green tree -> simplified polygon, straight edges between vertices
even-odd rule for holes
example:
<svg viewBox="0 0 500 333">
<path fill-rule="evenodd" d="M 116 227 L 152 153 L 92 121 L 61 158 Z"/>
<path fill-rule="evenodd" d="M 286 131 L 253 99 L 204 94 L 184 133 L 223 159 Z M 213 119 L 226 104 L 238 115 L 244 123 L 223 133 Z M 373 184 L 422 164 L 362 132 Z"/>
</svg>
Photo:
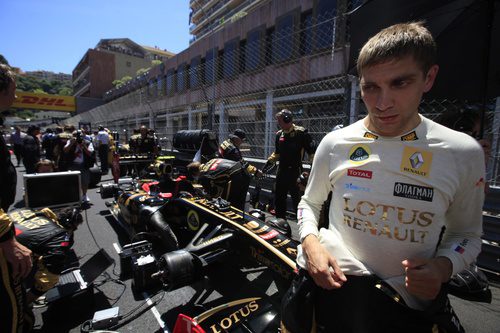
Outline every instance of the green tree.
<svg viewBox="0 0 500 333">
<path fill-rule="evenodd" d="M 21 118 L 24 119 L 29 119 L 33 118 L 34 114 L 32 111 L 28 110 L 21 110 L 16 113 L 16 116 Z"/>
<path fill-rule="evenodd" d="M 73 89 L 69 87 L 65 86 L 63 86 L 57 93 L 58 95 L 71 96 L 73 93 Z"/>
<path fill-rule="evenodd" d="M 41 89 L 40 83 L 38 82 L 40 81 L 35 78 L 26 76 L 19 76 L 16 81 L 17 85 L 17 89 L 23 91 L 28 92 L 32 92 L 36 89 Z"/>
<path fill-rule="evenodd" d="M 44 90 L 40 88 L 36 88 L 33 92 L 33 93 L 40 94 L 48 94 L 48 93 L 44 91 Z"/>
<path fill-rule="evenodd" d="M 154 67 L 161 64 L 163 62 L 160 60 L 152 60 L 151 65 L 152 63 L 152 67 Z"/>
<path fill-rule="evenodd" d="M 131 76 L 125 76 L 121 78 L 122 84 L 124 84 L 129 81 L 133 79 L 132 78 Z"/>
<path fill-rule="evenodd" d="M 139 76 L 145 73 L 150 70 L 150 67 L 146 68 L 140 68 L 138 71 L 137 69 L 136 76 Z"/>
<path fill-rule="evenodd" d="M 6 58 L 1 54 L 0 55 L 0 64 L 4 64 L 9 65 L 9 64 Z"/>
<path fill-rule="evenodd" d="M 127 82 L 133 79 L 132 78 L 131 76 L 125 76 L 120 79 L 115 80 L 111 83 L 117 88 L 121 86 Z"/>
<path fill-rule="evenodd" d="M 34 77 L 28 76 L 19 76 L 17 79 L 17 86 L 18 90 L 28 92 L 34 92 L 37 90 L 45 93 L 52 94 L 58 94 L 62 90 L 68 95 L 72 95 L 72 88 L 70 82 L 62 81 L 54 81 L 41 80 Z"/>
</svg>

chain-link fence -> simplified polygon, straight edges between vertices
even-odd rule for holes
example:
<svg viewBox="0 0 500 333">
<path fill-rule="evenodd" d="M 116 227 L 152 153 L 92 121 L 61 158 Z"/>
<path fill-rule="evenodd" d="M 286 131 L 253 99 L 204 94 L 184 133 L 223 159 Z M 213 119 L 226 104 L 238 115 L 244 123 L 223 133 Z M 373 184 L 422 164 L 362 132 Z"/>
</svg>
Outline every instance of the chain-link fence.
<svg viewBox="0 0 500 333">
<path fill-rule="evenodd" d="M 221 34 L 215 33 L 208 36 L 209 46 L 201 54 L 169 68 L 169 61 L 162 72 L 151 74 L 146 84 L 93 110 L 73 118 L 73 124 L 83 119 L 97 125 L 101 124 L 120 133 L 121 141 L 125 142 L 135 128 L 145 125 L 154 129 L 164 149 L 171 149 L 173 136 L 178 130 L 209 128 L 217 132 L 220 143 L 238 127 L 247 133 L 247 143 L 241 148 L 246 158 L 266 159 L 274 150 L 274 134 L 278 130 L 274 114 L 284 108 L 291 110 L 294 116 L 294 123 L 306 127 L 317 143 L 338 124 L 347 125 L 357 120 L 366 113 L 360 98 L 357 78 L 347 75 L 349 47 L 349 31 L 344 14 L 354 6 L 351 1 L 317 1 L 317 5 L 301 11 L 300 7 L 277 17 L 273 26 L 260 26 L 252 29 L 240 36 L 219 42 Z M 432 119 L 437 119 L 447 109 L 465 109 L 478 107 L 463 101 L 435 100 L 422 102 L 421 113 Z M 494 122 L 495 107 L 492 102 L 486 112 L 485 136 L 498 141 L 498 127 Z M 489 160 L 489 175 L 493 184 L 500 180 L 497 149 Z M 123 93 L 118 89 L 112 93 L 118 96 Z"/>
</svg>

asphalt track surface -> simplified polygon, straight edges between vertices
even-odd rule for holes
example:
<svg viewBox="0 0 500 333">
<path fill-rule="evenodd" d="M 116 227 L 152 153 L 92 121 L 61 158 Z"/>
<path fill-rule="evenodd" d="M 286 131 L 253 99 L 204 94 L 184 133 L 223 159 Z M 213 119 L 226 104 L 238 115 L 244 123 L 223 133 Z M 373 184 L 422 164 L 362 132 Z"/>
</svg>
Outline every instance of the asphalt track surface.
<svg viewBox="0 0 500 333">
<path fill-rule="evenodd" d="M 120 261 L 112 243 L 128 244 L 126 237 L 109 213 L 104 201 L 97 192 L 98 188 L 91 188 L 88 193 L 93 205 L 83 213 L 84 222 L 76 232 L 74 250 L 80 264 L 103 247 L 115 260 L 115 266 L 110 267 L 105 274 L 96 280 L 96 286 L 87 293 L 51 305 L 34 308 L 36 319 L 35 332 L 80 332 L 81 324 L 92 318 L 95 312 L 115 306 L 119 307 L 120 315 L 125 315 L 135 310 L 127 319 L 119 322 L 123 325 L 113 330 L 120 332 L 171 332 L 178 313 L 184 313 L 193 316 L 222 303 L 224 299 L 229 301 L 242 298 L 268 295 L 270 302 L 278 307 L 279 299 L 284 287 L 276 284 L 269 270 L 245 263 L 237 258 L 229 258 L 223 263 L 214 265 L 203 280 L 192 285 L 152 296 L 143 292 L 134 292 L 131 277 L 120 274 Z M 493 284 L 491 288 L 493 297 L 491 304 L 467 301 L 450 295 L 452 304 L 467 332 L 482 333 L 500 333 L 500 284 Z M 24 167 L 17 167 L 18 179 L 16 206 L 22 207 L 23 181 Z M 110 174 L 102 177 L 102 182 L 112 181 Z M 296 224 L 292 222 L 291 226 L 296 236 Z M 63 189 L 51 189 L 46 191 L 62 191 Z"/>
</svg>

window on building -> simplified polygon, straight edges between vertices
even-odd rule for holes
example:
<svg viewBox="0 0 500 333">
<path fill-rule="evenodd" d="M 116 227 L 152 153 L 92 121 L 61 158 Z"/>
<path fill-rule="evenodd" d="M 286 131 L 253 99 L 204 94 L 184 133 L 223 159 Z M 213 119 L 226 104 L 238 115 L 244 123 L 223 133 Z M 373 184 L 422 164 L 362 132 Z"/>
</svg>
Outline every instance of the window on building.
<svg viewBox="0 0 500 333">
<path fill-rule="evenodd" d="M 264 47 L 265 49 L 265 64 L 268 65 L 272 64 L 273 60 L 272 54 L 273 48 L 273 44 L 275 37 L 275 31 L 274 27 L 273 27 L 266 30 L 265 43 Z"/>
<path fill-rule="evenodd" d="M 131 67 L 131 62 L 129 61 L 127 61 L 126 64 L 127 67 Z"/>
<path fill-rule="evenodd" d="M 157 95 L 159 96 L 163 96 L 165 92 L 164 85 L 164 76 L 160 75 L 158 75 L 157 80 Z"/>
<path fill-rule="evenodd" d="M 205 83 L 210 85 L 214 83 L 216 79 L 217 61 L 218 48 L 215 48 L 211 49 L 206 52 L 205 63 Z"/>
<path fill-rule="evenodd" d="M 239 49 L 238 65 L 236 70 L 238 74 L 241 73 L 242 73 L 245 71 L 245 67 L 246 49 L 246 40 L 241 40 L 239 44 Z"/>
<path fill-rule="evenodd" d="M 297 37 L 298 15 L 301 10 L 294 10 L 282 16 L 277 18 L 272 43 L 272 55 L 273 63 L 279 63 L 293 59 L 296 55 Z"/>
<path fill-rule="evenodd" d="M 247 33 L 247 40 L 245 52 L 245 57 L 244 62 L 246 71 L 253 71 L 258 69 L 263 66 L 263 60 L 265 44 L 263 39 L 265 26 L 255 28 Z"/>
<path fill-rule="evenodd" d="M 190 65 L 189 77 L 190 87 L 192 88 L 196 88 L 200 86 L 200 80 L 201 56 L 196 56 L 198 57 L 192 58 Z"/>
<path fill-rule="evenodd" d="M 163 77 L 163 80 L 162 93 L 164 96 L 168 95 L 167 86 L 167 75 L 166 73 Z"/>
<path fill-rule="evenodd" d="M 147 88 L 147 96 L 150 97 L 155 97 L 157 96 L 156 85 L 155 79 L 151 79 L 148 83 Z"/>
<path fill-rule="evenodd" d="M 300 55 L 307 55 L 311 54 L 313 46 L 313 33 L 312 26 L 313 16 L 312 11 L 308 11 L 301 14 L 300 37 Z"/>
<path fill-rule="evenodd" d="M 337 4 L 337 0 L 315 0 L 314 7 L 314 15 L 316 24 L 315 37 L 315 49 L 331 48 L 334 39 L 333 33 L 334 29 Z"/>
<path fill-rule="evenodd" d="M 183 92 L 186 90 L 187 86 L 187 79 L 186 81 L 187 73 L 187 64 L 185 63 L 183 63 L 179 65 L 177 69 L 177 92 Z"/>
<path fill-rule="evenodd" d="M 223 78 L 231 78 L 238 74 L 239 62 L 239 39 L 238 37 L 229 41 L 224 44 L 223 65 Z"/>
<path fill-rule="evenodd" d="M 167 95 L 173 95 L 175 92 L 175 87 L 176 89 L 175 82 L 175 71 L 174 69 L 170 69 L 167 71 L 166 80 L 166 89 Z"/>
</svg>

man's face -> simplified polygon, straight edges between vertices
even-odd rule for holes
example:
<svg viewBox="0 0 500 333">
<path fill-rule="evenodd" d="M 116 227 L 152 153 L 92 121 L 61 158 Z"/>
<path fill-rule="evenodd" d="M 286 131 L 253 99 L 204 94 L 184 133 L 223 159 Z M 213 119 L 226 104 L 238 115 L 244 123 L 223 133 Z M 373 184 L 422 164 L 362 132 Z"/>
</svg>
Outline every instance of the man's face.
<svg viewBox="0 0 500 333">
<path fill-rule="evenodd" d="M 243 141 L 241 138 L 237 137 L 233 137 L 232 141 L 233 143 L 236 147 L 240 147 Z"/>
<path fill-rule="evenodd" d="M 9 88 L 5 91 L 0 93 L 0 110 L 8 109 L 12 105 L 14 101 L 17 97 L 15 93 L 17 87 L 15 82 L 11 82 L 8 87 Z"/>
<path fill-rule="evenodd" d="M 392 137 L 404 134 L 417 126 L 421 120 L 418 114 L 418 108 L 423 94 L 431 89 L 438 71 L 438 66 L 434 65 L 425 75 L 412 57 L 408 56 L 404 58 L 374 65 L 363 69 L 360 82 L 362 98 L 368 110 L 368 116 L 365 120 L 365 126 L 370 130 L 380 135 Z"/>
</svg>

